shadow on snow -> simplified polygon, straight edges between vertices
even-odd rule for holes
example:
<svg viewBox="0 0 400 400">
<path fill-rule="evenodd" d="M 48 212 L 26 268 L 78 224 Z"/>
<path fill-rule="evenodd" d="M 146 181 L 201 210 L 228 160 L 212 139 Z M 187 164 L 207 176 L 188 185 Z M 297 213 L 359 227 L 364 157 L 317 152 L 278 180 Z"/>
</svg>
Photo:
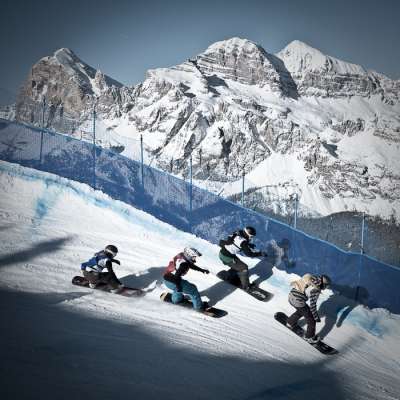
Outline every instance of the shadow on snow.
<svg viewBox="0 0 400 400">
<path fill-rule="evenodd" d="M 327 367 L 331 359 L 324 358 L 314 363 L 290 363 L 273 360 L 249 360 L 232 356 L 216 355 L 179 346 L 172 343 L 167 330 L 162 338 L 138 325 L 117 322 L 69 311 L 60 305 L 64 298 L 59 293 L 37 294 L 0 290 L 0 307 L 2 320 L 7 322 L 7 329 L 2 329 L 0 335 L 2 343 L 7 343 L 2 350 L 1 385 L 3 399 L 53 399 L 90 398 L 103 399 L 133 397 L 139 399 L 172 399 L 189 397 L 193 399 L 294 399 L 319 398 L 340 400 L 348 397 L 341 387 L 341 377 Z M 64 293 L 66 301 L 80 296 L 75 293 Z"/>
</svg>

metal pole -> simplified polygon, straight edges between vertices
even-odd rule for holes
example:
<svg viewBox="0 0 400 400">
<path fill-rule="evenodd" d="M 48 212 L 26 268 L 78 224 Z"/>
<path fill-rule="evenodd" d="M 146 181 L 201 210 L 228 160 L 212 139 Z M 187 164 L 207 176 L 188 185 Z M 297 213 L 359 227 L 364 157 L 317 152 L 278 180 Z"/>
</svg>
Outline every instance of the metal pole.
<svg viewBox="0 0 400 400">
<path fill-rule="evenodd" d="M 241 200 L 241 204 L 243 208 L 244 206 L 244 194 L 245 178 L 245 173 L 243 169 L 242 174 L 242 187 Z"/>
<path fill-rule="evenodd" d="M 45 112 L 46 102 L 45 98 L 43 98 L 42 111 L 42 122 L 41 124 L 42 128 L 41 132 L 40 151 L 40 166 L 42 163 L 43 143 L 44 133 L 43 131 L 45 127 Z"/>
<path fill-rule="evenodd" d="M 95 190 L 96 186 L 96 114 L 95 105 L 94 103 L 93 112 L 93 187 Z"/>
<path fill-rule="evenodd" d="M 141 158 L 141 183 L 143 187 L 144 185 L 144 177 L 143 154 L 143 138 L 141 134 L 140 136 L 140 140 Z"/>
<path fill-rule="evenodd" d="M 361 241 L 360 246 L 360 261 L 358 279 L 358 284 L 356 288 L 355 299 L 357 302 L 359 295 L 360 283 L 361 279 L 361 275 L 362 263 L 364 251 L 364 240 L 365 220 L 365 212 L 363 212 L 362 219 Z"/>
<path fill-rule="evenodd" d="M 42 128 L 44 128 L 45 122 L 45 114 L 46 100 L 44 97 L 42 103 Z"/>
<path fill-rule="evenodd" d="M 296 192 L 295 197 L 295 202 L 294 223 L 294 227 L 296 230 L 297 226 L 297 221 L 298 205 L 298 195 Z"/>
<path fill-rule="evenodd" d="M 362 223 L 361 240 L 361 246 L 360 253 L 363 254 L 364 254 L 364 239 L 365 223 L 365 212 L 363 212 L 362 219 Z"/>
<path fill-rule="evenodd" d="M 189 192 L 190 197 L 189 201 L 190 201 L 189 205 L 190 211 L 191 214 L 192 210 L 192 174 L 192 153 L 191 153 L 189 161 L 190 171 L 189 170 L 190 176 L 190 194 Z"/>
</svg>

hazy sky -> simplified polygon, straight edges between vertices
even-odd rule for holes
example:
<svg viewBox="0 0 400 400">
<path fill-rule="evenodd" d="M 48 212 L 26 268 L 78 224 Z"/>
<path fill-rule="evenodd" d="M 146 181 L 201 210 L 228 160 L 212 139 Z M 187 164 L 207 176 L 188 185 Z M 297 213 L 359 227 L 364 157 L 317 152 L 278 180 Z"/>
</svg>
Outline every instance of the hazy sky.
<svg viewBox="0 0 400 400">
<path fill-rule="evenodd" d="M 85 62 L 125 84 L 135 84 L 143 80 L 147 69 L 175 65 L 201 52 L 214 42 L 236 36 L 249 39 L 261 45 L 267 52 L 276 53 L 294 39 L 299 39 L 329 55 L 376 70 L 395 79 L 400 79 L 400 56 L 399 51 L 400 29 L 400 1 L 396 0 L 230 0 L 184 0 L 152 0 L 144 1 L 112 0 L 63 0 L 0 0 L 0 87 L 14 94 L 25 78 L 31 66 L 42 57 L 53 54 L 57 48 L 69 47 Z"/>
</svg>

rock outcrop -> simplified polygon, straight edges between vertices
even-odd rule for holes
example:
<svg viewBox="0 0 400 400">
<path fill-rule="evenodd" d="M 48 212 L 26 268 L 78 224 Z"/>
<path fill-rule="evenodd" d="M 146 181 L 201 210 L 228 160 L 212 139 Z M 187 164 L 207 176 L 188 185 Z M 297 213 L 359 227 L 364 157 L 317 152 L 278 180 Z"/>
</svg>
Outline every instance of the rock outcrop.
<svg viewBox="0 0 400 400">
<path fill-rule="evenodd" d="M 219 191 L 222 183 L 232 182 L 230 195 L 236 190 L 234 184 L 244 173 L 252 177 L 253 191 L 285 187 L 285 196 L 290 189 L 300 195 L 300 202 L 322 214 L 347 209 L 369 210 L 371 214 L 377 214 L 384 203 L 400 218 L 400 168 L 398 157 L 400 138 L 400 83 L 383 75 L 326 55 L 299 41 L 294 41 L 276 55 L 267 53 L 264 49 L 248 40 L 233 38 L 212 45 L 202 53 L 174 67 L 149 70 L 144 82 L 134 87 L 124 86 L 84 63 L 68 49 L 62 49 L 35 64 L 19 95 L 16 110 L 16 119 L 40 125 L 43 117 L 41 102 L 46 100 L 45 126 L 57 128 L 57 122 L 68 119 L 77 125 L 90 116 L 95 102 L 99 118 L 111 125 L 118 133 L 128 137 L 132 132 L 143 135 L 146 150 L 158 167 L 178 175 L 185 176 L 192 155 L 194 175 L 198 181 L 214 182 Z M 278 166 L 269 162 L 278 158 L 283 168 L 289 160 L 298 164 L 286 173 L 270 172 Z M 264 164 L 266 173 L 252 173 L 261 169 Z"/>
</svg>

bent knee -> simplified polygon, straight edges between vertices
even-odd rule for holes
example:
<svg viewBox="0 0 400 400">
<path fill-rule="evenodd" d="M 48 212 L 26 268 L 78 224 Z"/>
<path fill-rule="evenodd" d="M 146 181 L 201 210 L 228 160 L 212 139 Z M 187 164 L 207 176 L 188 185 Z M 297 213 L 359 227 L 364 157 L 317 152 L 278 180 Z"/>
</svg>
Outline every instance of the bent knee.
<svg viewBox="0 0 400 400">
<path fill-rule="evenodd" d="M 248 270 L 248 266 L 246 264 L 242 263 L 238 263 L 237 265 L 236 263 L 236 270 L 239 272 L 247 272 Z"/>
<path fill-rule="evenodd" d="M 185 289 L 188 291 L 192 291 L 190 292 L 197 291 L 197 287 L 193 284 L 192 283 L 188 283 L 185 285 Z"/>
</svg>

